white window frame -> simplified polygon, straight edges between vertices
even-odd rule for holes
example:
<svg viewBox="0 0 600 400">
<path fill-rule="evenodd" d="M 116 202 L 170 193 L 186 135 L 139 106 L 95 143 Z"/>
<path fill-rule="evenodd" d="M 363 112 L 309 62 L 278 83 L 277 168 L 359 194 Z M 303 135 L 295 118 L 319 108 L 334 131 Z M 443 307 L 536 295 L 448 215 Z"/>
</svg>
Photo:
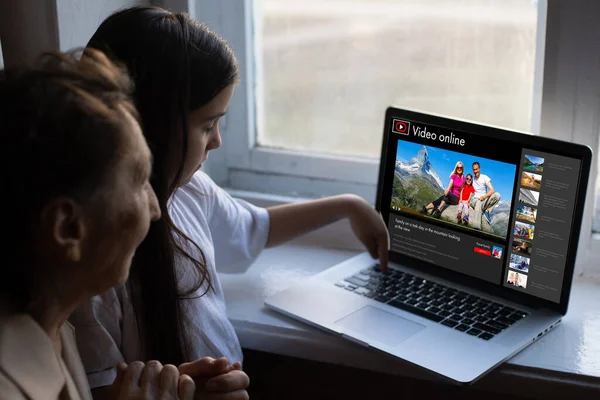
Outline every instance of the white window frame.
<svg viewBox="0 0 600 400">
<path fill-rule="evenodd" d="M 545 44 L 537 47 L 544 49 L 544 53 L 537 59 L 536 73 L 544 74 L 534 89 L 539 99 L 539 116 L 532 120 L 540 122 L 539 132 L 545 136 L 586 145 L 593 149 L 594 154 L 587 193 L 576 267 L 576 275 L 591 275 L 600 276 L 600 237 L 592 232 L 597 170 L 597 154 L 600 131 L 600 40 L 600 26 L 593 18 L 600 10 L 600 3 L 583 0 L 566 1 L 558 0 L 541 0 L 539 14 L 543 16 L 542 12 L 546 14 L 545 33 Z"/>
<path fill-rule="evenodd" d="M 374 203 L 379 163 L 375 160 L 267 148 L 256 146 L 256 134 L 263 123 L 255 111 L 263 98 L 257 77 L 262 76 L 260 53 L 260 27 L 253 24 L 260 21 L 253 13 L 260 13 L 260 0 L 188 0 L 190 13 L 227 39 L 239 61 L 241 78 L 227 115 L 221 124 L 223 149 L 212 154 L 207 169 L 214 180 L 222 186 L 234 189 L 301 197 L 317 197 L 352 191 Z M 584 0 L 539 0 L 536 59 L 531 127 L 532 132 L 546 136 L 588 145 L 595 151 L 585 211 L 576 270 L 576 274 L 600 275 L 600 268 L 595 267 L 600 259 L 600 236 L 592 235 L 592 221 L 596 176 L 596 154 L 600 128 L 600 26 L 593 18 L 600 13 L 600 3 Z"/>
</svg>

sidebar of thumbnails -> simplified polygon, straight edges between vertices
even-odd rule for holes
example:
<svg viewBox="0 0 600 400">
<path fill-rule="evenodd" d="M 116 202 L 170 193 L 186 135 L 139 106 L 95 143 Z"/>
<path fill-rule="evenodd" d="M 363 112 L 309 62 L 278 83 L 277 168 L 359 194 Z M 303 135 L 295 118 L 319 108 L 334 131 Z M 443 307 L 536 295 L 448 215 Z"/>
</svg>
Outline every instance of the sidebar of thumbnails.
<svg viewBox="0 0 600 400">
<path fill-rule="evenodd" d="M 544 158 L 539 157 L 528 154 L 525 154 L 522 161 L 521 168 L 521 174 L 519 177 L 519 196 L 516 208 L 516 212 L 513 233 L 512 250 L 509 257 L 509 268 L 506 280 L 506 284 L 514 286 L 518 288 L 526 289 L 527 285 L 530 263 L 533 247 L 533 243 L 535 232 L 535 225 L 537 216 L 541 185 L 543 176 Z"/>
<path fill-rule="evenodd" d="M 524 150 L 518 178 L 519 180 L 518 201 L 514 210 L 514 221 L 509 249 L 508 265 L 504 279 L 504 285 L 540 297 L 559 303 L 564 274 L 578 179 L 580 161 L 560 156 L 541 153 L 531 150 Z"/>
</svg>

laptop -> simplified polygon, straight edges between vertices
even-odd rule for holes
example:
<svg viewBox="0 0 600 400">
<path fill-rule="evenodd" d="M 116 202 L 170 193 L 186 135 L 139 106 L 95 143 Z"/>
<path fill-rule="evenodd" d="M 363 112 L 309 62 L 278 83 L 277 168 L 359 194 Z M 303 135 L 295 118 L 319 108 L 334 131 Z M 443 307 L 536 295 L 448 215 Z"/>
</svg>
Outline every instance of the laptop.
<svg viewBox="0 0 600 400">
<path fill-rule="evenodd" d="M 555 327 L 567 311 L 592 155 L 589 147 L 429 114 L 389 107 L 386 111 L 376 204 L 388 228 L 390 237 L 389 268 L 385 273 L 367 252 L 345 261 L 266 299 L 266 307 L 356 343 L 394 356 L 460 383 L 472 383 Z"/>
</svg>

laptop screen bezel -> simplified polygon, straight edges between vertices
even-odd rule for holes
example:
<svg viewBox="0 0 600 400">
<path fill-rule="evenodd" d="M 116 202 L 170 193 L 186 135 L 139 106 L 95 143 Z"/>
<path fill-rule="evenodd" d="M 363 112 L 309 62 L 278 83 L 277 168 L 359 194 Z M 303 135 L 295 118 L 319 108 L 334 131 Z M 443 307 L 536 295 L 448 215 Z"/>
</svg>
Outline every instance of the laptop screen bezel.
<svg viewBox="0 0 600 400">
<path fill-rule="evenodd" d="M 421 123 L 440 126 L 474 135 L 487 137 L 502 140 L 514 141 L 516 145 L 527 148 L 573 158 L 581 160 L 580 178 L 576 196 L 571 234 L 569 240 L 565 272 L 562 285 L 560 302 L 557 303 L 513 290 L 502 285 L 492 283 L 390 251 L 390 261 L 408 266 L 422 271 L 460 284 L 467 285 L 481 291 L 533 308 L 546 308 L 563 314 L 567 311 L 575 265 L 575 262 L 580 234 L 592 156 L 592 150 L 586 146 L 485 125 L 404 109 L 390 107 L 386 110 L 384 128 L 376 203 L 377 210 L 381 212 L 387 222 L 391 210 L 382 210 L 383 194 L 385 187 L 386 166 L 393 161 L 387 160 L 390 141 L 396 144 L 395 138 L 390 138 L 392 117 Z"/>
</svg>

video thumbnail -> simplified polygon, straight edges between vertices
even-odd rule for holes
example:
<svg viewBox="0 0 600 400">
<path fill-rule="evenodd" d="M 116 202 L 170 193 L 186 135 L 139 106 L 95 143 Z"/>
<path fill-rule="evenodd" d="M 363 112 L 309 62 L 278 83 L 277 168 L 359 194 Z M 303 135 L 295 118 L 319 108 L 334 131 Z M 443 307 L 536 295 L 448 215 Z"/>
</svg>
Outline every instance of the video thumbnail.
<svg viewBox="0 0 600 400">
<path fill-rule="evenodd" d="M 538 174 L 526 172 L 522 172 L 521 183 L 522 186 L 528 187 L 530 188 L 539 190 L 541 186 L 542 178 L 542 176 Z"/>
<path fill-rule="evenodd" d="M 543 171 L 544 165 L 544 158 L 539 157 L 530 155 L 525 155 L 523 165 L 523 169 L 529 172 L 540 173 L 544 172 Z"/>
<path fill-rule="evenodd" d="M 511 284 L 517 287 L 526 288 L 527 284 L 527 275 L 513 271 L 509 271 L 507 279 L 507 283 Z"/>
<path fill-rule="evenodd" d="M 515 183 L 514 179 L 516 166 L 506 163 L 406 141 L 398 140 L 391 204 L 392 210 L 415 214 L 419 214 L 428 219 L 436 219 L 452 226 L 460 226 L 465 229 L 476 230 L 492 237 L 506 238 L 508 234 L 513 190 Z M 488 192 L 486 187 L 479 193 L 474 192 L 473 180 L 476 178 L 473 169 L 473 163 L 478 163 L 480 180 L 488 180 L 496 192 L 484 202 L 481 216 L 474 215 L 478 197 Z"/>
<path fill-rule="evenodd" d="M 492 255 L 494 258 L 501 259 L 502 257 L 503 251 L 502 247 L 498 246 L 493 246 L 492 251 Z"/>
<path fill-rule="evenodd" d="M 533 240 L 534 238 L 534 234 L 535 226 L 530 224 L 524 223 L 516 220 L 515 225 L 514 232 L 514 236 L 521 239 Z"/>
<path fill-rule="evenodd" d="M 512 245 L 513 251 L 524 255 L 531 255 L 532 249 L 532 244 L 529 242 L 522 240 L 518 239 L 514 239 Z"/>
<path fill-rule="evenodd" d="M 511 254 L 510 257 L 510 268 L 518 270 L 525 273 L 529 271 L 529 268 L 530 258 L 522 256 L 515 254 Z"/>
<path fill-rule="evenodd" d="M 530 204 L 534 206 L 538 206 L 540 193 L 539 192 L 523 188 L 520 188 L 519 201 L 520 202 L 522 202 Z"/>
<path fill-rule="evenodd" d="M 523 220 L 527 222 L 534 223 L 536 222 L 537 210 L 536 208 L 529 206 L 527 206 L 522 203 L 518 203 L 517 205 L 517 209 L 516 213 L 518 219 Z"/>
</svg>

